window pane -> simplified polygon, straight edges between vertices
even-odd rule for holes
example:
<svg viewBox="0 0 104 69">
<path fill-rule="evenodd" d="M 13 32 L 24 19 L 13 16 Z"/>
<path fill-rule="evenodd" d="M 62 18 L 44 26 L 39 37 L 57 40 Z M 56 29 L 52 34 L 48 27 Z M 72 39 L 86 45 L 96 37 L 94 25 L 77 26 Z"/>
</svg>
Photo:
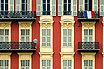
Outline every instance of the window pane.
<svg viewBox="0 0 104 69">
<path fill-rule="evenodd" d="M 71 0 L 68 0 L 68 3 L 71 3 Z"/>
<path fill-rule="evenodd" d="M 68 11 L 71 11 L 71 4 L 68 4 Z"/>
<path fill-rule="evenodd" d="M 46 0 L 43 0 L 43 3 L 46 3 Z"/>
<path fill-rule="evenodd" d="M 67 11 L 67 4 L 64 4 L 64 11 Z"/>
<path fill-rule="evenodd" d="M 21 31 L 21 35 L 25 35 L 25 30 L 23 28 Z"/>
<path fill-rule="evenodd" d="M 25 3 L 25 0 L 22 0 L 22 3 Z"/>
<path fill-rule="evenodd" d="M 4 35 L 4 30 L 2 29 L 0 29 L 0 35 Z"/>
<path fill-rule="evenodd" d="M 8 3 L 8 0 L 5 0 L 5 3 Z"/>
<path fill-rule="evenodd" d="M 50 3 L 50 0 L 47 0 L 47 3 Z"/>
<path fill-rule="evenodd" d="M 50 9 L 50 4 L 47 4 L 47 10 L 49 13 Z"/>
<path fill-rule="evenodd" d="M 64 3 L 67 3 L 67 0 L 64 0 Z"/>
<path fill-rule="evenodd" d="M 1 0 L 1 3 L 4 3 L 4 0 Z"/>
</svg>

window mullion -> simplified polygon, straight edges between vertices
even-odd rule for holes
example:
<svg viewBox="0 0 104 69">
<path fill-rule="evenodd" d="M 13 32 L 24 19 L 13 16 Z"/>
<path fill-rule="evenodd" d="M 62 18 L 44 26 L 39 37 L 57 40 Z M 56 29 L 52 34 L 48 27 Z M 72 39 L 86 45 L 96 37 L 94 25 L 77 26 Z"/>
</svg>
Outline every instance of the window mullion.
<svg viewBox="0 0 104 69">
<path fill-rule="evenodd" d="M 46 1 L 46 12 L 47 10 L 47 0 Z"/>
<path fill-rule="evenodd" d="M 68 0 L 67 1 L 67 12 L 68 10 Z"/>
</svg>

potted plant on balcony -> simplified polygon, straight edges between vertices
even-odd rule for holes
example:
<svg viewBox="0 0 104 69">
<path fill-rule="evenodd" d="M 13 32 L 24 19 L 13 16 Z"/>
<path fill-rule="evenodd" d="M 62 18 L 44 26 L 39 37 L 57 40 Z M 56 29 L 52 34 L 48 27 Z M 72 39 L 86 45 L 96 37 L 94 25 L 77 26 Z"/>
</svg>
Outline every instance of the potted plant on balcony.
<svg viewBox="0 0 104 69">
<path fill-rule="evenodd" d="M 79 19 L 80 18 L 84 18 L 84 14 L 82 8 L 81 8 L 78 14 Z"/>
</svg>

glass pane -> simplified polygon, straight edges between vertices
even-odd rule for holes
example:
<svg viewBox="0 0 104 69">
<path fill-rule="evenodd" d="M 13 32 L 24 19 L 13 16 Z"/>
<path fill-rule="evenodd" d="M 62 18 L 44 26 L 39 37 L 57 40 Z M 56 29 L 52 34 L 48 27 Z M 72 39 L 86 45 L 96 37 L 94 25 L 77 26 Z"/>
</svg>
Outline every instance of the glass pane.
<svg viewBox="0 0 104 69">
<path fill-rule="evenodd" d="M 1 0 L 1 3 L 4 3 L 4 0 Z"/>
<path fill-rule="evenodd" d="M 50 9 L 50 4 L 47 4 L 47 10 L 49 13 Z"/>
<path fill-rule="evenodd" d="M 8 0 L 5 0 L 5 3 L 8 3 Z"/>
<path fill-rule="evenodd" d="M 51 34 L 51 30 L 49 29 L 47 29 L 47 35 L 50 36 Z"/>
<path fill-rule="evenodd" d="M 2 29 L 0 29 L 0 35 L 4 35 L 4 30 Z"/>
<path fill-rule="evenodd" d="M 68 42 L 71 42 L 72 41 L 70 36 L 69 38 L 68 36 Z"/>
<path fill-rule="evenodd" d="M 67 60 L 63 60 L 63 66 L 67 66 Z"/>
<path fill-rule="evenodd" d="M 5 29 L 5 35 L 9 35 L 9 30 L 7 29 Z"/>
<path fill-rule="evenodd" d="M 26 35 L 30 35 L 30 29 L 26 29 Z"/>
<path fill-rule="evenodd" d="M 5 10 L 8 10 L 8 4 L 5 4 Z"/>
<path fill-rule="evenodd" d="M 68 35 L 72 35 L 72 30 L 70 29 L 68 29 Z"/>
<path fill-rule="evenodd" d="M 63 37 L 63 42 L 67 42 L 67 37 Z"/>
<path fill-rule="evenodd" d="M 50 3 L 50 0 L 47 0 L 47 3 Z"/>
<path fill-rule="evenodd" d="M 71 3 L 71 0 L 68 0 L 68 3 Z"/>
<path fill-rule="evenodd" d="M 67 4 L 64 4 L 64 11 L 67 11 Z"/>
<path fill-rule="evenodd" d="M 89 29 L 89 35 L 93 35 L 93 29 Z"/>
<path fill-rule="evenodd" d="M 22 0 L 22 3 L 25 3 L 25 0 Z"/>
<path fill-rule="evenodd" d="M 46 4 L 43 4 L 43 11 L 46 11 Z"/>
<path fill-rule="evenodd" d="M 84 29 L 84 35 L 88 35 L 88 29 Z"/>
<path fill-rule="evenodd" d="M 63 29 L 63 36 L 67 36 L 67 29 Z"/>
<path fill-rule="evenodd" d="M 42 60 L 42 66 L 46 66 L 46 60 Z"/>
<path fill-rule="evenodd" d="M 67 3 L 67 0 L 64 0 L 64 3 Z"/>
<path fill-rule="evenodd" d="M 50 37 L 47 37 L 47 42 L 50 42 Z"/>
<path fill-rule="evenodd" d="M 46 36 L 46 29 L 42 29 L 42 36 Z"/>
<path fill-rule="evenodd" d="M 46 3 L 46 0 L 43 0 L 43 3 Z"/>
<path fill-rule="evenodd" d="M 52 65 L 50 64 L 50 60 L 47 60 L 47 66 L 48 66 Z"/>
<path fill-rule="evenodd" d="M 25 35 L 25 30 L 23 28 L 21 31 L 21 35 Z"/>
<path fill-rule="evenodd" d="M 42 37 L 42 42 L 46 42 L 46 38 L 44 37 Z"/>
<path fill-rule="evenodd" d="M 71 4 L 68 4 L 68 11 L 71 11 Z"/>
<path fill-rule="evenodd" d="M 4 10 L 4 4 L 1 4 L 1 10 Z"/>
</svg>

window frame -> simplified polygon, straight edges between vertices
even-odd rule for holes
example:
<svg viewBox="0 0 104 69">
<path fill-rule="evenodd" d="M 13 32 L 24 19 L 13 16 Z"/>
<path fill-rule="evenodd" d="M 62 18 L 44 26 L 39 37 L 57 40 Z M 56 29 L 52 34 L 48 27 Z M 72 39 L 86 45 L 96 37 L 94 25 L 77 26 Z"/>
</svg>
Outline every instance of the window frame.
<svg viewBox="0 0 104 69">
<path fill-rule="evenodd" d="M 63 59 L 63 68 L 64 69 L 64 67 L 66 67 L 66 69 L 67 69 L 71 68 L 72 69 L 72 64 L 72 60 L 67 60 Z M 64 61 L 66 61 L 66 66 L 65 66 L 64 65 Z M 70 63 L 71 61 L 71 65 L 67 65 Z"/>
<path fill-rule="evenodd" d="M 31 69 L 31 65 L 30 60 L 20 60 L 20 69 L 23 68 L 24 68 L 27 69 L 25 68 L 29 67 L 29 69 Z M 22 66 L 21 62 L 24 61 L 25 61 L 25 65 L 27 65 L 26 62 L 27 61 L 29 61 L 29 64 L 28 62 L 29 66 L 24 66 L 22 67 Z"/>
<path fill-rule="evenodd" d="M 50 67 L 50 69 L 52 69 L 52 61 L 49 59 L 41 59 L 41 69 L 43 69 L 43 66 L 42 65 L 44 60 L 46 63 L 45 69 L 48 69 L 46 68 Z M 50 66 L 47 65 L 47 62 L 50 61 Z"/>
<path fill-rule="evenodd" d="M 3 65 L 4 66 L 0 66 L 4 68 L 3 69 L 7 68 L 10 69 L 10 61 L 8 60 L 1 60 L 0 61 L 2 61 Z M 9 63 L 7 64 L 5 64 L 6 61 Z M 4 63 L 4 61 L 5 61 L 5 62 Z M 1 65 L 2 65 L 2 64 L 1 63 Z M 9 66 L 6 66 L 7 65 Z"/>
<path fill-rule="evenodd" d="M 85 67 L 87 67 L 88 69 L 91 67 L 93 69 L 93 60 L 84 60 L 84 69 L 85 69 Z M 87 64 L 88 66 L 85 66 L 85 61 L 88 61 L 88 64 Z M 92 64 L 91 64 L 92 66 L 90 66 L 90 61 L 92 61 L 92 62 L 91 62 Z"/>
</svg>

